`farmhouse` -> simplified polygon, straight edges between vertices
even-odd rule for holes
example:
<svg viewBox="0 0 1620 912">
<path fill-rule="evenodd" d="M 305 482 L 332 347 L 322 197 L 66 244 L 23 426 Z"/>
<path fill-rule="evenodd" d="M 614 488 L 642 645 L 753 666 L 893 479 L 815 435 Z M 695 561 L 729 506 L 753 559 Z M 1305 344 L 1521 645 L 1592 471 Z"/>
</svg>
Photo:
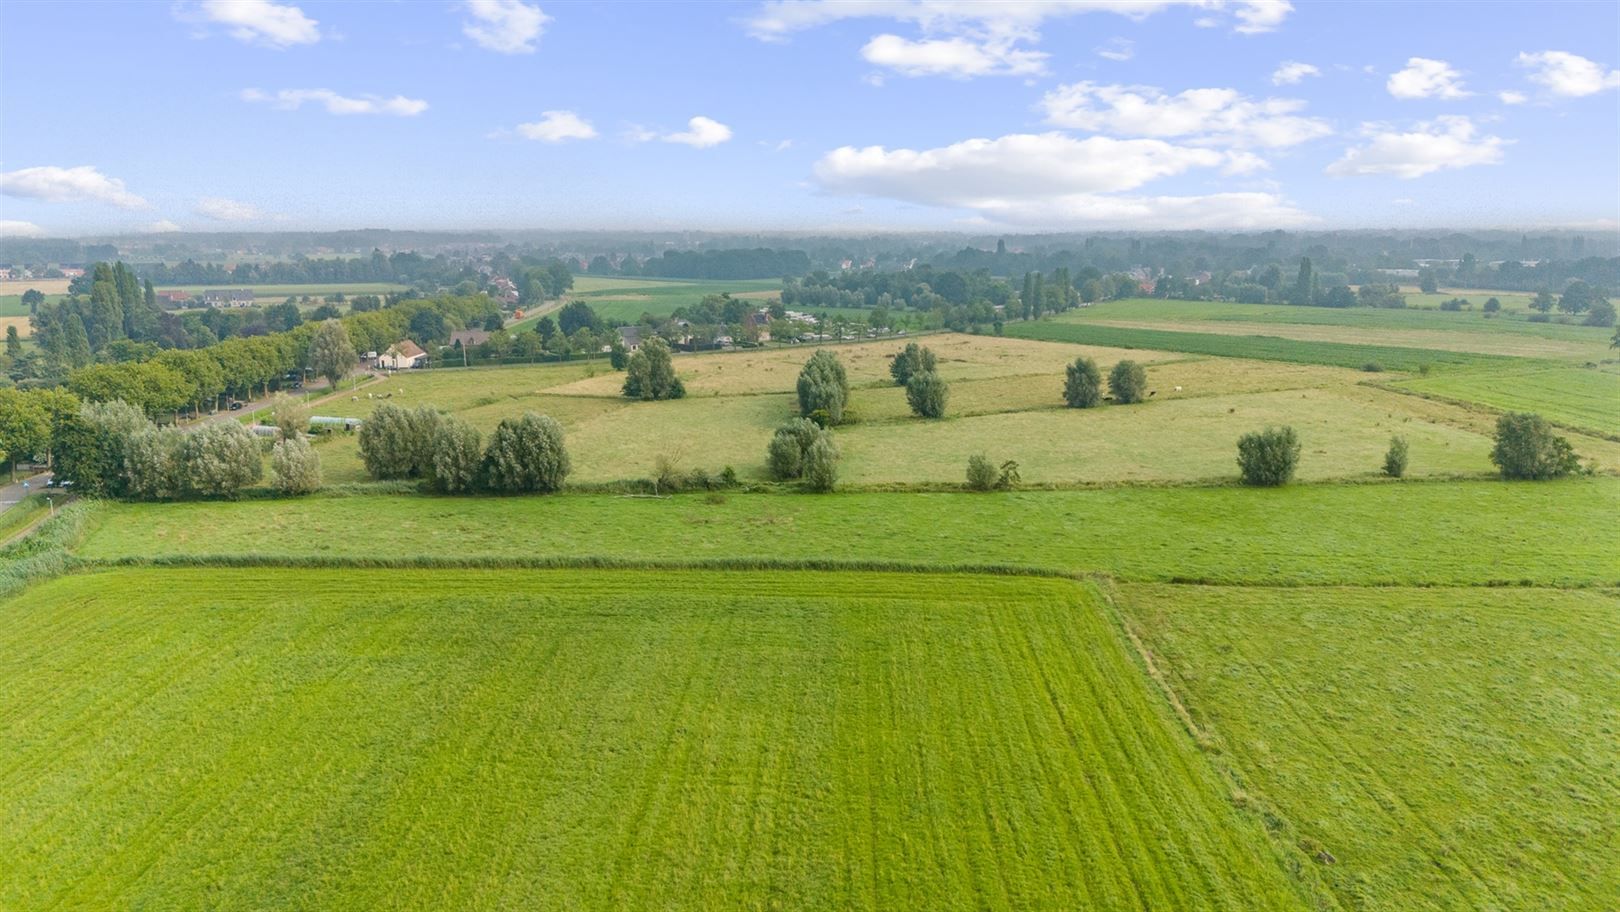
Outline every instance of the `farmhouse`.
<svg viewBox="0 0 1620 912">
<path fill-rule="evenodd" d="M 154 293 L 156 300 L 160 306 L 181 307 L 192 299 L 192 295 L 186 292 L 178 290 L 165 290 Z"/>
<path fill-rule="evenodd" d="M 204 306 L 212 308 L 225 308 L 250 307 L 255 304 L 254 292 L 250 289 L 211 289 L 203 292 L 202 298 Z"/>
<path fill-rule="evenodd" d="M 488 340 L 491 335 L 488 331 L 473 329 L 453 331 L 449 339 L 448 346 L 452 348 L 469 349 L 482 344 Z"/>
<path fill-rule="evenodd" d="M 377 365 L 382 368 L 396 370 L 416 368 L 426 363 L 429 355 L 412 340 L 407 339 L 392 345 L 377 358 Z"/>
<path fill-rule="evenodd" d="M 618 331 L 626 351 L 634 353 L 642 346 L 642 327 L 628 325 L 619 327 Z"/>
</svg>

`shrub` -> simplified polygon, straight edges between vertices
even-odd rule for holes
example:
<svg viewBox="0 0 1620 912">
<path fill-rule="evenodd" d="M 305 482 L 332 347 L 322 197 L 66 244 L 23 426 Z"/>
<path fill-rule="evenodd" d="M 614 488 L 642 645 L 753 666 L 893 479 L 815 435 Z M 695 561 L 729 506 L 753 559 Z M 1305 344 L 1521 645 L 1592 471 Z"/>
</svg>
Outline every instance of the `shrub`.
<svg viewBox="0 0 1620 912">
<path fill-rule="evenodd" d="M 802 415 L 808 417 L 817 410 L 825 410 L 827 427 L 842 423 L 844 409 L 847 403 L 849 387 L 845 370 L 839 359 L 830 351 L 822 350 L 816 352 L 806 363 L 797 380 L 797 393 Z"/>
<path fill-rule="evenodd" d="M 685 387 L 674 371 L 669 347 L 662 339 L 655 337 L 648 339 L 636 352 L 630 355 L 626 364 L 627 375 L 621 391 L 625 397 L 646 401 L 678 399 L 685 396 Z"/>
<path fill-rule="evenodd" d="M 279 391 L 272 400 L 273 423 L 281 440 L 301 435 L 308 430 L 310 413 L 308 406 L 301 400 Z"/>
<path fill-rule="evenodd" d="M 1501 309 L 1501 304 L 1498 298 L 1494 297 L 1488 297 L 1483 306 L 1483 311 L 1488 314 L 1493 314 L 1498 313 Z"/>
<path fill-rule="evenodd" d="M 256 483 L 262 476 L 262 452 L 258 439 L 242 425 L 233 421 L 210 423 L 185 435 L 181 450 L 186 491 L 197 496 L 234 499 L 242 489 Z"/>
<path fill-rule="evenodd" d="M 123 444 L 122 473 L 122 493 L 129 498 L 147 500 L 165 500 L 179 497 L 184 489 L 184 466 L 181 455 L 186 434 L 174 428 L 159 429 L 154 426 L 148 425 L 126 439 Z"/>
<path fill-rule="evenodd" d="M 1101 388 L 1102 375 L 1095 361 L 1090 358 L 1080 357 L 1067 367 L 1063 395 L 1066 404 L 1072 408 L 1093 408 L 1102 402 Z"/>
<path fill-rule="evenodd" d="M 312 493 L 320 488 L 322 479 L 319 455 L 307 440 L 299 435 L 278 440 L 273 446 L 271 460 L 273 484 L 276 490 L 287 495 L 302 495 Z"/>
<path fill-rule="evenodd" d="M 1145 398 L 1147 381 L 1145 368 L 1134 361 L 1125 360 L 1117 363 L 1111 371 L 1109 377 L 1109 390 L 1117 403 L 1128 404 L 1139 402 Z"/>
<path fill-rule="evenodd" d="M 1389 447 L 1384 458 L 1383 469 L 1385 474 L 1390 477 L 1397 478 L 1403 477 L 1406 471 L 1408 463 L 1408 445 L 1406 440 L 1398 435 L 1391 438 Z"/>
<path fill-rule="evenodd" d="M 911 376 L 906 385 L 906 397 L 912 412 L 919 417 L 937 419 L 944 416 L 948 399 L 948 385 L 935 371 L 925 371 Z"/>
<path fill-rule="evenodd" d="M 806 450 L 804 458 L 804 478 L 806 486 L 811 491 L 823 493 L 832 491 L 836 485 L 839 454 L 832 442 L 829 434 L 824 433 Z"/>
<path fill-rule="evenodd" d="M 1583 323 L 1584 325 L 1606 327 L 1616 325 L 1616 309 L 1609 301 L 1603 298 L 1598 298 L 1590 305 L 1590 309 Z"/>
<path fill-rule="evenodd" d="M 454 417 L 446 417 L 434 431 L 432 447 L 431 482 L 435 491 L 447 494 L 466 494 L 476 489 L 482 460 L 481 437 L 477 429 L 465 421 Z"/>
<path fill-rule="evenodd" d="M 771 476 L 779 480 L 790 480 L 802 477 L 805 469 L 805 457 L 814 442 L 827 434 L 825 430 L 809 419 L 799 418 L 790 420 L 778 428 L 768 446 L 767 459 Z"/>
<path fill-rule="evenodd" d="M 1006 460 L 1000 467 L 996 485 L 999 490 L 1012 490 L 1022 481 L 1018 463 L 1013 460 Z"/>
<path fill-rule="evenodd" d="M 1370 362 L 1367 362 L 1362 365 L 1361 370 L 1365 372 L 1383 372 L 1384 368 L 1379 362 L 1374 361 Z"/>
<path fill-rule="evenodd" d="M 615 370 L 626 370 L 630 356 L 622 342 L 616 340 L 610 344 L 610 366 Z"/>
<path fill-rule="evenodd" d="M 1578 470 L 1578 460 L 1568 440 L 1554 433 L 1550 425 L 1539 414 L 1509 413 L 1498 419 L 1494 444 L 1490 457 L 1504 478 L 1538 480 L 1564 476 Z"/>
<path fill-rule="evenodd" d="M 1260 486 L 1279 486 L 1287 483 L 1294 474 L 1302 448 L 1294 430 L 1286 426 L 1281 428 L 1267 428 L 1263 431 L 1247 433 L 1240 438 L 1238 444 L 1238 463 L 1243 480 L 1246 484 Z"/>
<path fill-rule="evenodd" d="M 936 371 L 936 357 L 930 349 L 911 342 L 899 353 L 892 358 L 889 369 L 891 376 L 898 386 L 905 386 L 913 375 Z"/>
<path fill-rule="evenodd" d="M 503 419 L 494 432 L 484 456 L 483 465 L 484 477 L 491 490 L 504 493 L 553 492 L 560 490 L 571 468 L 561 425 L 549 416 L 529 412 L 518 418 Z"/>
<path fill-rule="evenodd" d="M 989 491 L 995 488 L 998 475 L 995 466 L 984 454 L 977 454 L 970 457 L 967 467 L 967 486 L 970 490 L 979 491 Z"/>
</svg>

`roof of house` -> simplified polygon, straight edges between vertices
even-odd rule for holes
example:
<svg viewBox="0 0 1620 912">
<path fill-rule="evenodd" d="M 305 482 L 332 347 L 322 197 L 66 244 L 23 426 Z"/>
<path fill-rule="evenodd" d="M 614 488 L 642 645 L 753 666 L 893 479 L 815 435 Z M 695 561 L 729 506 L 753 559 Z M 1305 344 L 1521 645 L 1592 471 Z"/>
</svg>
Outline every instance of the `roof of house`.
<svg viewBox="0 0 1620 912">
<path fill-rule="evenodd" d="M 393 354 L 400 357 L 413 358 L 425 355 L 425 351 L 412 340 L 407 339 L 390 346 L 386 353 Z"/>
<path fill-rule="evenodd" d="M 641 328 L 638 326 L 627 326 L 618 327 L 618 331 L 625 345 L 639 345 L 641 342 Z"/>
<path fill-rule="evenodd" d="M 449 341 L 450 347 L 469 347 L 482 344 L 488 340 L 491 334 L 487 331 L 475 329 L 467 329 L 452 332 Z"/>
</svg>

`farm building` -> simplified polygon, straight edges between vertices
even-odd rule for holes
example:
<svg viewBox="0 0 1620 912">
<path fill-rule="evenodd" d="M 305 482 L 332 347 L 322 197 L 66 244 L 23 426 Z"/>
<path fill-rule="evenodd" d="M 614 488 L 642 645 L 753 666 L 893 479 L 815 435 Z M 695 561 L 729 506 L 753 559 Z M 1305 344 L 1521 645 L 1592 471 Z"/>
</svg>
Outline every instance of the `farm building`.
<svg viewBox="0 0 1620 912">
<path fill-rule="evenodd" d="M 470 349 L 482 344 L 488 340 L 491 334 L 487 331 L 475 329 L 466 329 L 452 332 L 449 339 L 448 346 L 452 348 Z"/>
<path fill-rule="evenodd" d="M 428 354 L 413 341 L 407 339 L 391 346 L 377 358 L 377 365 L 383 368 L 397 370 L 420 367 L 428 361 Z"/>
<path fill-rule="evenodd" d="M 250 307 L 255 305 L 255 299 L 254 292 L 250 289 L 211 289 L 203 292 L 202 299 L 204 305 L 211 308 L 225 308 Z"/>
<path fill-rule="evenodd" d="M 622 340 L 625 349 L 629 352 L 637 352 L 642 344 L 642 328 L 638 326 L 623 326 L 618 328 L 618 332 Z"/>
<path fill-rule="evenodd" d="M 182 307 L 192 299 L 192 295 L 186 292 L 177 290 L 164 290 L 155 293 L 156 302 L 161 306 L 174 307 Z"/>
</svg>

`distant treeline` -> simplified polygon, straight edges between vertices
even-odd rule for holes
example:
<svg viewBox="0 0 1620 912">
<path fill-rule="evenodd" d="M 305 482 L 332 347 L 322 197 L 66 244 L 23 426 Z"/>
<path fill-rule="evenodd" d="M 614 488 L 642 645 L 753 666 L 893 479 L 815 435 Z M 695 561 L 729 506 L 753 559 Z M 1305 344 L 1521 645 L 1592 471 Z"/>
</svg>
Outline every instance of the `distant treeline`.
<svg viewBox="0 0 1620 912">
<path fill-rule="evenodd" d="M 230 268 L 218 263 L 204 263 L 188 260 L 172 265 L 161 263 L 134 264 L 133 268 L 137 276 L 159 285 L 236 285 L 389 282 L 408 284 L 425 283 L 452 285 L 474 274 L 465 265 L 455 263 L 443 255 L 427 257 L 415 252 L 397 252 L 390 255 L 374 250 L 369 257 L 315 259 L 307 258 L 262 263 L 244 262 Z"/>
<path fill-rule="evenodd" d="M 628 255 L 619 258 L 617 262 L 605 255 L 598 255 L 589 261 L 587 272 L 593 275 L 617 275 L 710 280 L 753 279 L 770 279 L 804 275 L 812 269 L 809 256 L 803 250 L 782 250 L 767 248 L 691 251 L 665 251 L 662 256 L 639 261 Z"/>
</svg>

